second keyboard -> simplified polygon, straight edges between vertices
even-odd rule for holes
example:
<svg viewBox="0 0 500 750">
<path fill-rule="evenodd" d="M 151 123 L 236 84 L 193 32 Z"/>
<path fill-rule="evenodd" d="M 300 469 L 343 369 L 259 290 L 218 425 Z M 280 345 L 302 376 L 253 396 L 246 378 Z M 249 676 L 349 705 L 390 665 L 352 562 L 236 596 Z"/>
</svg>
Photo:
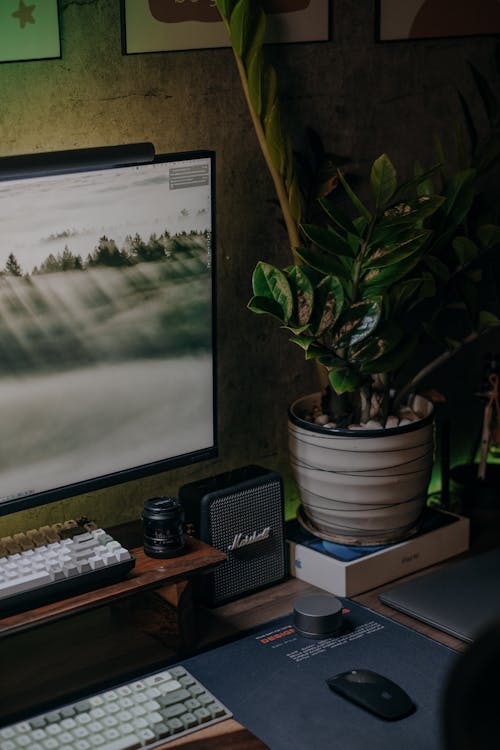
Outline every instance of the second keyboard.
<svg viewBox="0 0 500 750">
<path fill-rule="evenodd" d="M 33 607 L 119 580 L 125 576 L 135 565 L 135 557 L 102 529 L 96 529 L 91 531 L 80 533 L 70 538 L 64 538 L 45 545 L 12 553 L 0 558 L 0 614 L 3 615 Z"/>
<path fill-rule="evenodd" d="M 166 743 L 232 717 L 231 711 L 225 706 L 197 679 L 180 664 L 108 690 L 31 717 L 0 729 L 0 750 L 94 750 L 135 750 L 139 748 L 152 748 L 156 745 Z"/>
</svg>

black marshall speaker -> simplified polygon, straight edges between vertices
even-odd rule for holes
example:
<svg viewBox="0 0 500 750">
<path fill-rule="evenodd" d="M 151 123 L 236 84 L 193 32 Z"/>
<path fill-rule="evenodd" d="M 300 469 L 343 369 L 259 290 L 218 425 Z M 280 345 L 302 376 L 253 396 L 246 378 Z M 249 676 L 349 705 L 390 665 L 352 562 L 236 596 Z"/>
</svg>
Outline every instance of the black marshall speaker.
<svg viewBox="0 0 500 750">
<path fill-rule="evenodd" d="M 228 559 L 214 571 L 201 577 L 199 589 L 201 598 L 209 606 L 215 606 L 278 582 L 285 577 L 286 569 L 284 527 L 284 503 L 282 479 L 277 473 L 255 465 L 250 465 L 185 485 L 179 491 L 179 499 L 185 511 L 186 531 L 225 553 Z"/>
</svg>

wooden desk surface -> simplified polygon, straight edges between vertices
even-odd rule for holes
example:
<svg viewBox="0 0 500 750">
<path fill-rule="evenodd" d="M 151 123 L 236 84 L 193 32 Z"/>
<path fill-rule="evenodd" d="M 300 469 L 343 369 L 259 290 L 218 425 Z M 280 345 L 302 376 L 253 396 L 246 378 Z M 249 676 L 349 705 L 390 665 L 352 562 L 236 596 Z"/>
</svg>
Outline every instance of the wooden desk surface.
<svg viewBox="0 0 500 750">
<path fill-rule="evenodd" d="M 268 746 L 240 724 L 231 719 L 212 726 L 159 747 L 155 750 L 170 750 L 170 748 L 182 748 L 182 750 L 222 750 L 271 750 Z"/>
<path fill-rule="evenodd" d="M 467 644 L 459 639 L 413 618 L 383 604 L 378 597 L 381 592 L 393 586 L 398 582 L 394 582 L 384 585 L 363 594 L 353 597 L 353 600 L 401 624 L 425 635 L 455 650 L 460 651 L 464 650 Z M 405 581 L 423 574 L 424 570 L 420 572 L 404 578 Z M 442 564 L 426 569 L 425 573 L 440 568 Z"/>
<path fill-rule="evenodd" d="M 129 668 L 147 672 L 182 658 L 157 641 L 133 631 L 110 614 L 105 607 L 21 633 L 13 638 L 0 639 L 4 647 L 0 654 L 3 674 L 13 677 L 0 686 L 0 704 L 5 705 L 4 701 L 11 701 L 15 710 L 16 695 L 20 705 L 35 705 L 40 686 L 30 684 L 29 673 L 44 675 L 58 685 L 57 674 L 67 669 L 68 656 L 73 659 L 72 676 L 74 683 L 86 684 L 88 692 L 101 689 L 100 682 L 118 666 L 126 662 Z M 293 578 L 277 585 L 212 610 L 200 609 L 197 613 L 198 635 L 197 645 L 199 649 L 213 646 L 274 618 L 285 616 L 293 610 L 293 602 L 298 595 L 307 591 L 320 591 L 311 585 Z M 227 750 L 263 750 L 267 747 L 245 728 L 232 719 L 163 745 L 166 750 L 179 747 L 185 750 L 209 750 L 223 747 Z M 393 587 L 392 583 L 355 597 L 355 601 L 389 618 L 397 621 L 456 650 L 463 650 L 466 644 L 461 641 L 387 607 L 379 601 L 378 595 L 384 588 Z M 67 697 L 68 688 L 64 683 L 56 689 L 61 690 L 58 700 L 62 703 L 73 698 Z M 23 673 L 17 666 L 21 654 L 27 665 Z M 442 563 L 410 576 L 418 576 L 442 566 Z"/>
<path fill-rule="evenodd" d="M 285 582 L 214 610 L 202 611 L 199 616 L 201 634 L 200 641 L 201 647 L 205 648 L 215 644 L 218 640 L 232 638 L 244 630 L 260 625 L 271 619 L 287 615 L 293 610 L 293 602 L 298 595 L 307 592 L 320 592 L 321 590 L 305 582 L 292 578 Z M 391 583 L 352 598 L 352 600 L 431 638 L 455 650 L 463 650 L 466 644 L 462 641 L 386 606 L 379 601 L 378 596 L 383 590 L 393 586 L 395 582 Z M 434 566 L 433 570 L 441 566 Z"/>
<path fill-rule="evenodd" d="M 142 546 L 130 549 L 136 560 L 135 566 L 126 578 L 115 583 L 64 599 L 20 613 L 0 618 L 0 637 L 9 636 L 32 627 L 51 622 L 114 602 L 139 592 L 149 590 L 164 584 L 188 579 L 198 573 L 209 571 L 223 562 L 226 558 L 225 554 L 217 549 L 191 537 L 186 538 L 186 552 L 178 557 L 162 560 L 147 557 Z"/>
</svg>

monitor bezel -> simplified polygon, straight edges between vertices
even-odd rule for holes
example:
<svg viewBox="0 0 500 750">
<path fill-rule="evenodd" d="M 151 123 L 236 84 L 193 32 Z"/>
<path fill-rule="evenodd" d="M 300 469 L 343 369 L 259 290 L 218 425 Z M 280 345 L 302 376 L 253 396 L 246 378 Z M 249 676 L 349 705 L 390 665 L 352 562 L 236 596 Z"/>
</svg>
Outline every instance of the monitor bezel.
<svg viewBox="0 0 500 750">
<path fill-rule="evenodd" d="M 212 382 L 212 415 L 213 437 L 212 445 L 201 449 L 79 481 L 70 484 L 25 494 L 0 501 L 0 517 L 112 487 L 218 457 L 219 443 L 218 439 L 217 338 L 217 325 L 216 206 L 215 151 L 208 149 L 156 154 L 152 143 L 147 142 L 120 146 L 88 148 L 20 155 L 0 158 L 0 181 L 48 176 L 59 174 L 95 171 L 123 167 L 134 167 L 142 164 L 184 161 L 195 159 L 210 159 L 210 176 L 211 210 L 212 219 L 210 264 L 211 268 L 212 330 L 211 334 Z"/>
</svg>

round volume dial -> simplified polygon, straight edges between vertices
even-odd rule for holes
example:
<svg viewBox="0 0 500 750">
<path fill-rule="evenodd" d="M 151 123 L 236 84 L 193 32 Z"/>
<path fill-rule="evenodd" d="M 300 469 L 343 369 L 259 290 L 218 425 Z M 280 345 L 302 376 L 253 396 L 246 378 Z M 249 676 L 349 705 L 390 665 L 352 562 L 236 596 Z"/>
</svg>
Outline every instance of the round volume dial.
<svg viewBox="0 0 500 750">
<path fill-rule="evenodd" d="M 335 596 L 324 593 L 312 593 L 299 596 L 294 603 L 294 625 L 298 633 L 304 636 L 312 638 L 325 638 L 339 635 L 343 625 L 342 610 L 342 604 Z"/>
</svg>

